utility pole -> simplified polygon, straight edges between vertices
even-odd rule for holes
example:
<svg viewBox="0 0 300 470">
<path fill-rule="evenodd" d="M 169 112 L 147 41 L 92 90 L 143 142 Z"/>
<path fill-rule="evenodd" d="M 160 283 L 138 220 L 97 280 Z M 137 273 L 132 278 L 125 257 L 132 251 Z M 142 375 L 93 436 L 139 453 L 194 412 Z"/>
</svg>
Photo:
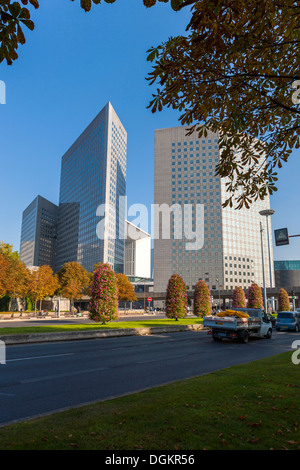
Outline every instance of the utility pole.
<svg viewBox="0 0 300 470">
<path fill-rule="evenodd" d="M 266 217 L 267 225 L 267 234 L 268 246 L 269 262 L 270 280 L 270 285 L 271 289 L 273 287 L 272 274 L 272 265 L 271 258 L 270 245 L 269 228 L 269 224 L 268 222 L 269 216 L 273 215 L 275 211 L 270 209 L 266 209 L 268 210 L 263 210 L 259 212 L 260 214 L 261 215 Z"/>
<path fill-rule="evenodd" d="M 262 260 L 263 284 L 264 296 L 264 307 L 266 314 L 267 312 L 267 298 L 266 289 L 265 278 L 264 259 L 263 240 L 263 231 L 262 224 L 260 221 L 261 244 Z"/>
</svg>

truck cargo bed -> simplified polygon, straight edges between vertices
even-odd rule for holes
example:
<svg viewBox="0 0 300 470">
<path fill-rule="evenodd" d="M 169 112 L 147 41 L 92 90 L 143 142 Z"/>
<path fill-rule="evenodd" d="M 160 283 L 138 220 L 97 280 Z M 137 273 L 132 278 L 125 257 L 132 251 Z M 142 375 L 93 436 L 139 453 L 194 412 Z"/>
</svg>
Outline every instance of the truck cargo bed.
<svg viewBox="0 0 300 470">
<path fill-rule="evenodd" d="M 221 317 L 212 316 L 208 317 L 205 317 L 203 323 L 204 327 L 216 329 L 236 330 L 251 329 L 255 330 L 261 326 L 261 319 L 258 317 L 243 318 L 231 317 Z"/>
</svg>

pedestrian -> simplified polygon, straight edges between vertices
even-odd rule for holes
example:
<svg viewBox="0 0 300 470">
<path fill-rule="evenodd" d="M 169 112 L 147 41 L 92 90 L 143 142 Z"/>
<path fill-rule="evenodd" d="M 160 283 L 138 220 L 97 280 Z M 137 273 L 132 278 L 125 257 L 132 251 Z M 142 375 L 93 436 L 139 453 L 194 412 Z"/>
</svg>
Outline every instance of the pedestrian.
<svg viewBox="0 0 300 470">
<path fill-rule="evenodd" d="M 20 311 L 20 316 L 21 318 L 23 313 L 23 309 L 21 306 Z"/>
</svg>

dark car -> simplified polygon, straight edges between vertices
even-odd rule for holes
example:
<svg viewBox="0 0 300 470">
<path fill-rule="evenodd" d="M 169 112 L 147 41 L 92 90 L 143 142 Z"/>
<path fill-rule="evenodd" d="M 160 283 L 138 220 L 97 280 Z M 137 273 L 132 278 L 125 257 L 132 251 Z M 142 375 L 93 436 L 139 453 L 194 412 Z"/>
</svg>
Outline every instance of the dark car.
<svg viewBox="0 0 300 470">
<path fill-rule="evenodd" d="M 275 327 L 276 323 L 276 319 L 273 315 L 269 314 L 267 315 L 270 320 L 272 324 L 272 327 Z"/>
</svg>

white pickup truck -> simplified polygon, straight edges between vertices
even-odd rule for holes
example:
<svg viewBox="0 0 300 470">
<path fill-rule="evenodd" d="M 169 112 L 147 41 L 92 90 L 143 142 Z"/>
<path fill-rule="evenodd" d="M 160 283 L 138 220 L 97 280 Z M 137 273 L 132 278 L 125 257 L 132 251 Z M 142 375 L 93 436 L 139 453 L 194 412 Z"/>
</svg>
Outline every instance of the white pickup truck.
<svg viewBox="0 0 300 470">
<path fill-rule="evenodd" d="M 208 316 L 204 318 L 203 326 L 209 329 L 208 332 L 216 342 L 224 338 L 228 338 L 247 343 L 250 336 L 256 336 L 260 337 L 271 338 L 272 334 L 272 324 L 270 319 L 263 310 L 259 309 L 235 308 L 230 309 L 231 314 L 227 316 Z M 247 314 L 247 318 L 240 317 L 231 313 L 233 311 L 240 312 Z M 225 315 L 227 311 L 219 313 L 221 315 Z"/>
</svg>

